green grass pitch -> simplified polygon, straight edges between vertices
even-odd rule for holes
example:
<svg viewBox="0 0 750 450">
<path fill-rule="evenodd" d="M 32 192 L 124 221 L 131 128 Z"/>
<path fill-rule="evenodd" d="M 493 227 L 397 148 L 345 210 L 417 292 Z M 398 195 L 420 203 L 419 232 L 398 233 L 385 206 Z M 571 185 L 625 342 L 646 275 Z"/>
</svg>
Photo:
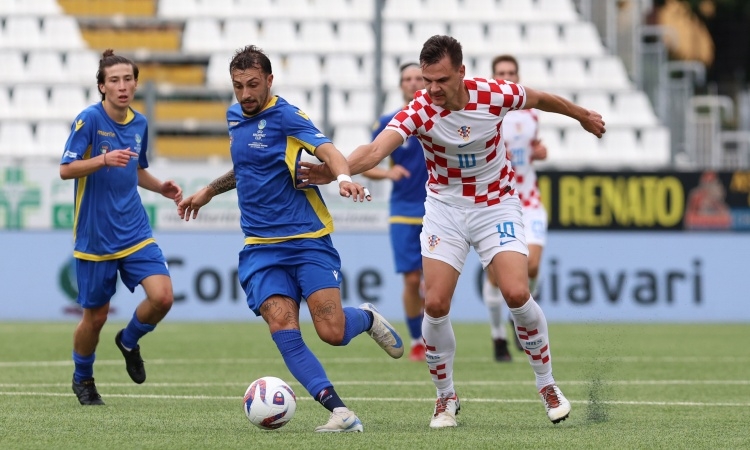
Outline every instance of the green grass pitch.
<svg viewBox="0 0 750 450">
<path fill-rule="evenodd" d="M 112 338 L 122 324 L 107 323 L 102 334 L 94 372 L 105 407 L 80 407 L 70 388 L 73 366 L 70 356 L 74 323 L 0 323 L 0 449 L 82 449 L 409 449 L 556 448 L 567 449 L 750 448 L 750 328 L 740 324 L 690 325 L 550 324 L 554 375 L 573 407 L 570 418 L 555 426 L 548 421 L 534 385 L 533 373 L 524 355 L 514 351 L 513 363 L 494 363 L 487 324 L 454 324 L 458 346 L 455 367 L 455 383 L 462 407 L 456 429 L 432 430 L 428 427 L 436 395 L 425 364 L 391 359 L 365 334 L 340 349 L 321 343 L 310 324 L 303 324 L 303 336 L 324 365 L 339 394 L 363 421 L 365 433 L 317 434 L 312 429 L 328 420 L 328 412 L 312 400 L 286 369 L 263 322 L 250 316 L 245 323 L 170 323 L 168 319 L 140 342 L 149 379 L 141 386 L 131 383 Z M 289 382 L 298 397 L 297 414 L 290 423 L 277 431 L 262 431 L 249 424 L 242 411 L 242 395 L 251 381 L 265 375 L 277 376 Z"/>
</svg>

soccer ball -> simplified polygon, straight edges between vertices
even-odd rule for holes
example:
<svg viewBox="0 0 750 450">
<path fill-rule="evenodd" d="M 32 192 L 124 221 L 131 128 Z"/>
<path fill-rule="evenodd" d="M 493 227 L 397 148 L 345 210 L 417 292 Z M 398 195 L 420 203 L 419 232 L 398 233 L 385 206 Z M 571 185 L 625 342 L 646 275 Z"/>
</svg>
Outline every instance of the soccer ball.
<svg viewBox="0 0 750 450">
<path fill-rule="evenodd" d="M 292 389 L 282 380 L 276 377 L 266 376 L 253 381 L 246 391 L 244 397 L 243 407 L 248 420 L 253 424 L 264 430 L 273 430 L 281 427 L 292 419 L 296 410 L 296 397 Z"/>
</svg>

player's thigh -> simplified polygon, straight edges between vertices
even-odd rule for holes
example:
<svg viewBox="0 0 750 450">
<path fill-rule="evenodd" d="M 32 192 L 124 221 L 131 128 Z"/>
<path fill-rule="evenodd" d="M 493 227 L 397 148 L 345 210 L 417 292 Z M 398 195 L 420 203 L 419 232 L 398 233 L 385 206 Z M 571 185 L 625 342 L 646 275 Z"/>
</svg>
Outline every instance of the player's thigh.
<svg viewBox="0 0 750 450">
<path fill-rule="evenodd" d="M 455 290 L 460 273 L 451 265 L 443 261 L 424 257 L 423 262 L 424 290 L 424 307 L 427 314 L 433 317 L 442 317 L 448 314 L 450 310 L 452 297 Z"/>
<path fill-rule="evenodd" d="M 341 302 L 340 285 L 341 281 L 340 260 L 338 254 L 332 246 L 328 247 L 324 241 L 320 247 L 311 249 L 306 253 L 303 263 L 296 268 L 297 280 L 301 288 L 302 295 L 306 299 L 314 325 L 318 334 L 324 341 L 329 342 L 342 338 L 345 321 Z"/>
<path fill-rule="evenodd" d="M 317 290 L 308 297 L 306 299 L 312 320 L 318 336 L 324 341 L 335 345 L 341 342 L 344 336 L 345 318 L 341 302 L 340 291 L 339 287 L 331 287 Z"/>
<path fill-rule="evenodd" d="M 146 290 L 146 284 L 142 285 L 148 297 L 161 298 L 172 298 L 172 287 L 166 260 L 159 246 L 155 244 L 149 244 L 143 248 L 119 260 L 119 270 L 121 279 L 127 288 L 133 293 L 136 286 L 143 283 L 145 279 L 150 278 L 148 285 L 150 290 Z"/>
<path fill-rule="evenodd" d="M 397 273 L 406 273 L 422 270 L 422 261 L 420 240 L 420 236 L 422 229 L 422 225 L 396 223 L 392 223 L 389 228 L 390 234 L 390 240 L 392 248 L 395 266 Z"/>
<path fill-rule="evenodd" d="M 117 279 L 118 261 L 114 260 L 106 261 L 90 261 L 79 259 L 75 259 L 78 291 L 77 301 L 84 309 L 101 307 L 109 302 L 116 291 Z"/>
<path fill-rule="evenodd" d="M 428 196 L 425 205 L 426 212 L 420 237 L 421 253 L 423 257 L 423 269 L 425 273 L 425 284 L 429 283 L 424 259 L 436 260 L 452 266 L 458 274 L 462 271 L 469 249 L 468 232 L 466 224 L 466 209 L 452 206 Z"/>
<path fill-rule="evenodd" d="M 529 248 L 528 263 L 529 275 L 532 276 L 536 276 L 538 272 L 541 259 L 543 251 L 543 247 L 539 245 L 533 244 L 529 244 L 528 247 Z"/>
<path fill-rule="evenodd" d="M 506 301 L 510 307 L 521 307 L 529 297 L 528 278 L 528 260 L 526 255 L 515 251 L 503 251 L 496 254 L 488 267 L 488 271 L 492 272 L 497 283 Z"/>
</svg>

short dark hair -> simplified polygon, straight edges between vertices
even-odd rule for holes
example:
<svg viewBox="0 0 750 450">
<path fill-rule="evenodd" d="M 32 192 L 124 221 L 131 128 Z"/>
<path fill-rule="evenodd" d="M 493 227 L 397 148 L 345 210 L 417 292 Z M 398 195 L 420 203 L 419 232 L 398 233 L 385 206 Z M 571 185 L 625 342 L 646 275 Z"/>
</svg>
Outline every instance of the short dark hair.
<svg viewBox="0 0 750 450">
<path fill-rule="evenodd" d="M 272 75 L 272 68 L 270 60 L 263 51 L 263 50 L 253 45 L 248 45 L 241 49 L 237 50 L 232 59 L 229 66 L 230 73 L 235 70 L 243 71 L 249 69 L 258 69 L 266 75 Z"/>
<path fill-rule="evenodd" d="M 126 57 L 118 55 L 115 55 L 113 49 L 107 49 L 102 53 L 102 57 L 99 62 L 98 70 L 96 74 L 97 82 L 97 87 L 104 84 L 105 74 L 105 69 L 118 64 L 128 64 L 132 67 L 135 80 L 137 81 L 139 76 L 139 68 L 133 61 Z M 100 91 L 101 98 L 105 101 L 105 94 Z"/>
<path fill-rule="evenodd" d="M 425 42 L 420 53 L 420 63 L 422 66 L 436 64 L 445 56 L 449 56 L 452 66 L 457 69 L 463 64 L 462 46 L 456 39 L 450 36 L 442 35 L 434 35 Z"/>
<path fill-rule="evenodd" d="M 399 71 L 401 78 L 400 82 L 404 81 L 403 80 L 403 74 L 405 70 L 411 67 L 415 67 L 419 68 L 420 66 L 417 62 L 411 61 L 404 63 L 399 66 Z"/>
<path fill-rule="evenodd" d="M 494 75 L 495 67 L 499 62 L 509 62 L 514 64 L 517 73 L 519 69 L 518 61 L 514 56 L 507 54 L 503 54 L 495 57 L 492 61 L 491 71 Z"/>
</svg>

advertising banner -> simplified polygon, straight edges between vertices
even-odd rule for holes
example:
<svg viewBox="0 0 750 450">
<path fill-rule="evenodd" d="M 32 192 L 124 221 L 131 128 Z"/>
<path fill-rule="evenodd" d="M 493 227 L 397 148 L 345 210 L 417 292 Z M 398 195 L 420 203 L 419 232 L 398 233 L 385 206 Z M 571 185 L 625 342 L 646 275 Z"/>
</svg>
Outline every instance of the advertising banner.
<svg viewBox="0 0 750 450">
<path fill-rule="evenodd" d="M 747 285 L 750 275 L 750 233 L 679 232 L 635 233 L 613 232 L 589 233 L 552 231 L 549 236 L 541 269 L 540 291 L 537 299 L 550 322 L 750 322 L 750 294 Z M 0 320 L 78 320 L 81 312 L 76 303 L 77 288 L 71 231 L 22 232 L 18 231 L 1 231 L 0 237 Z M 244 294 L 237 280 L 237 262 L 243 239 L 240 233 L 163 231 L 154 234 L 168 261 L 174 287 L 175 303 L 167 321 L 259 321 L 247 307 Z M 345 306 L 356 306 L 363 302 L 373 302 L 386 317 L 398 322 L 403 322 L 402 278 L 394 272 L 390 243 L 387 233 L 334 233 L 333 240 L 342 258 L 342 301 Z M 487 322 L 487 313 L 481 299 L 480 283 L 483 273 L 476 255 L 472 250 L 454 296 L 451 317 L 454 321 Z M 133 295 L 120 283 L 111 304 L 111 320 L 128 320 L 144 293 L 139 286 Z M 303 306 L 302 320 L 310 320 L 307 311 Z"/>
<path fill-rule="evenodd" d="M 750 171 L 722 172 L 705 171 L 701 172 L 540 172 L 539 177 L 539 186 L 549 217 L 550 230 L 627 230 L 631 231 L 696 230 L 750 231 Z"/>
</svg>

